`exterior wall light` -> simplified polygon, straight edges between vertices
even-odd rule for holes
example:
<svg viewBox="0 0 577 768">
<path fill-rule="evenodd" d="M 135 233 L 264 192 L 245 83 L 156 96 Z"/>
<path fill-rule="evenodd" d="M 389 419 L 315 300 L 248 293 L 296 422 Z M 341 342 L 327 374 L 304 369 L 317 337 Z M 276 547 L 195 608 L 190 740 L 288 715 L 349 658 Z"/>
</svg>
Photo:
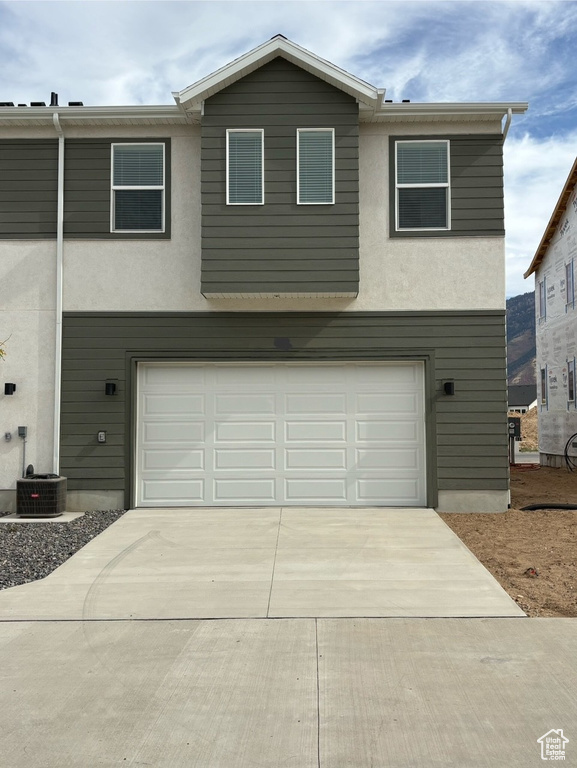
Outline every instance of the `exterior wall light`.
<svg viewBox="0 0 577 768">
<path fill-rule="evenodd" d="M 448 396 L 453 396 L 455 393 L 455 385 L 453 380 L 448 380 L 450 381 L 445 381 L 443 382 L 443 386 L 444 394 Z"/>
<path fill-rule="evenodd" d="M 12 383 L 5 383 L 4 388 L 4 394 L 7 395 L 13 395 L 16 390 L 16 384 Z"/>
<path fill-rule="evenodd" d="M 105 395 L 108 396 L 114 396 L 116 393 L 116 383 L 115 383 L 111 381 L 107 381 L 106 383 L 105 381 Z"/>
</svg>

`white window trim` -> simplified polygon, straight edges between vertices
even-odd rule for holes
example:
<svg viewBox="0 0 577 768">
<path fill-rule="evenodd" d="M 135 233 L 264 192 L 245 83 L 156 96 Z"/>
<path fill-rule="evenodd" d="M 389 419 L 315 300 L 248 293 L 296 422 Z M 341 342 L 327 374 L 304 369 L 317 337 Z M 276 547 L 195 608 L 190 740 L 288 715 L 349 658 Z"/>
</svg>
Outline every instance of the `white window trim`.
<svg viewBox="0 0 577 768">
<path fill-rule="evenodd" d="M 297 184 L 297 205 L 335 205 L 335 128 L 297 128 L 297 164 L 296 168 Z M 300 132 L 319 132 L 330 133 L 332 137 L 332 157 L 331 182 L 332 186 L 331 193 L 331 200 L 323 202 L 304 202 L 300 200 Z"/>
<path fill-rule="evenodd" d="M 576 369 L 575 358 L 567 361 L 567 400 L 568 404 L 575 404 L 577 399 L 576 394 L 577 379 L 576 374 Z M 570 397 L 570 386 L 569 384 L 571 376 L 573 380 L 573 397 Z"/>
<path fill-rule="evenodd" d="M 226 204 L 234 206 L 247 206 L 264 205 L 265 201 L 265 186 L 264 173 L 265 169 L 264 158 L 264 129 L 252 128 L 226 129 Z M 233 133 L 261 133 L 261 202 L 256 203 L 252 202 L 231 202 L 229 192 L 229 178 L 230 174 L 229 161 L 229 136 Z"/>
<path fill-rule="evenodd" d="M 565 264 L 565 273 L 566 295 L 566 300 L 565 304 L 566 312 L 569 307 L 575 309 L 575 293 L 574 276 L 574 260 L 573 259 Z M 571 277 L 571 285 L 572 291 L 570 297 L 568 290 L 569 283 L 567 279 L 567 274 L 569 270 Z"/>
<path fill-rule="evenodd" d="M 140 234 L 165 233 L 165 210 L 166 188 L 166 154 L 164 142 L 116 142 L 111 144 L 111 188 L 110 229 L 111 233 Z M 114 152 L 116 146 L 158 146 L 162 147 L 162 185 L 146 185 L 138 186 L 114 185 Z M 161 214 L 162 226 L 160 229 L 145 230 L 141 229 L 134 230 L 120 229 L 115 229 L 115 195 L 116 191 L 128 191 L 130 190 L 161 190 L 162 194 L 161 198 L 162 202 Z"/>
<path fill-rule="evenodd" d="M 539 313 L 538 317 L 539 323 L 544 322 L 547 316 L 547 306 L 546 283 L 546 276 L 540 281 L 538 283 L 538 301 Z"/>
<path fill-rule="evenodd" d="M 451 163 L 450 152 L 450 140 L 440 138 L 436 139 L 401 139 L 395 142 L 395 231 L 400 232 L 451 231 L 451 199 L 450 176 Z M 447 146 L 447 183 L 400 184 L 397 183 L 398 173 L 398 155 L 397 150 L 400 143 L 406 144 L 409 143 L 445 143 Z M 420 189 L 437 188 L 445 188 L 447 197 L 447 227 L 402 228 L 399 227 L 399 189 L 409 189 L 412 188 Z"/>
</svg>

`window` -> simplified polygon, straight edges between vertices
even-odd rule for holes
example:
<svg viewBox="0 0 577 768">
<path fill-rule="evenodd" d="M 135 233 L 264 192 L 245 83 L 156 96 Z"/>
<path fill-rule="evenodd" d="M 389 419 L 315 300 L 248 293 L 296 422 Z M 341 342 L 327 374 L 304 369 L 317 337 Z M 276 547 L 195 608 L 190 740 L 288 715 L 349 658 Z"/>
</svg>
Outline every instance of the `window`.
<svg viewBox="0 0 577 768">
<path fill-rule="evenodd" d="M 568 372 L 568 402 L 572 403 L 575 402 L 575 359 L 567 362 Z"/>
<path fill-rule="evenodd" d="M 574 273 L 573 260 L 565 265 L 565 275 L 566 297 L 566 307 L 570 307 L 574 308 L 575 304 L 574 291 Z"/>
<path fill-rule="evenodd" d="M 396 195 L 396 230 L 421 230 L 450 229 L 449 141 L 426 140 L 424 141 L 395 141 Z"/>
<path fill-rule="evenodd" d="M 541 369 L 540 373 L 541 391 L 541 403 L 546 405 L 547 401 L 547 367 Z"/>
<path fill-rule="evenodd" d="M 334 204 L 334 129 L 297 129 L 297 204 Z"/>
<path fill-rule="evenodd" d="M 546 318 L 546 278 L 539 282 L 539 320 Z"/>
<path fill-rule="evenodd" d="M 164 232 L 165 182 L 164 143 L 124 143 L 112 145 L 112 181 L 111 228 L 112 232 Z"/>
<path fill-rule="evenodd" d="M 264 131 L 260 129 L 236 129 L 227 131 L 227 204 L 236 205 L 260 205 L 264 203 Z"/>
</svg>

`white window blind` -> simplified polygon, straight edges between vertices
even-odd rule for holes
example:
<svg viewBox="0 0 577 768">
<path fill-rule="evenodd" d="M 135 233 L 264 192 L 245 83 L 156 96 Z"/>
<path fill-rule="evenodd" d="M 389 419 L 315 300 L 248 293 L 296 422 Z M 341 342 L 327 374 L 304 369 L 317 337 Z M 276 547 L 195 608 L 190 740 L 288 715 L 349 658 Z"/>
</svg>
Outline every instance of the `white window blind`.
<svg viewBox="0 0 577 768">
<path fill-rule="evenodd" d="M 396 145 L 397 226 L 397 230 L 442 229 L 449 229 L 449 145 L 447 141 L 398 141 Z"/>
<path fill-rule="evenodd" d="M 299 204 L 334 204 L 334 129 L 298 129 L 297 133 L 298 143 L 297 151 L 298 175 L 298 185 L 297 200 Z"/>
<path fill-rule="evenodd" d="M 113 192 L 112 211 L 112 231 L 164 231 L 164 144 L 114 144 L 112 148 L 112 188 Z"/>
<path fill-rule="evenodd" d="M 263 130 L 227 130 L 227 204 L 263 204 L 264 200 L 263 163 Z"/>
</svg>

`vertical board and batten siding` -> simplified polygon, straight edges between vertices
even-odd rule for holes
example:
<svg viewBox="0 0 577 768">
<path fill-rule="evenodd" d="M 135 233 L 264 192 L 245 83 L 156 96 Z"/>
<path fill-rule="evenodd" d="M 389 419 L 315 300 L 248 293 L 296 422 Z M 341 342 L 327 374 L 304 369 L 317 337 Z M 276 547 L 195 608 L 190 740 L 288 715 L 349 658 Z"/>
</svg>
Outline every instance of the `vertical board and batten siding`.
<svg viewBox="0 0 577 768">
<path fill-rule="evenodd" d="M 390 237 L 400 237 L 504 236 L 503 157 L 503 138 L 501 134 L 455 135 L 428 135 L 422 136 L 390 136 L 389 158 L 390 186 Z M 442 139 L 450 141 L 450 172 L 451 230 L 395 231 L 396 199 L 395 141 L 427 140 Z"/>
<path fill-rule="evenodd" d="M 82 238 L 111 239 L 165 239 L 170 237 L 170 140 L 155 138 L 151 139 L 141 138 L 131 140 L 108 138 L 106 139 L 67 139 L 65 143 L 65 197 L 64 236 L 69 239 Z M 145 143 L 150 142 L 165 143 L 165 213 L 166 231 L 161 233 L 151 232 L 136 233 L 124 232 L 111 232 L 111 147 L 113 143 Z"/>
<path fill-rule="evenodd" d="M 56 237 L 58 153 L 58 140 L 34 140 L 6 139 L 0 141 L 0 239 L 39 239 Z"/>
<path fill-rule="evenodd" d="M 205 100 L 202 127 L 202 294 L 209 295 L 292 293 L 346 293 L 355 295 L 358 290 L 359 161 L 358 156 L 358 106 L 355 99 L 280 57 Z M 297 205 L 296 145 L 298 128 L 335 128 L 335 173 L 336 203 L 327 205 Z M 226 129 L 257 128 L 264 130 L 264 205 L 226 205 Z"/>
<path fill-rule="evenodd" d="M 331 361 L 426 360 L 427 453 L 429 504 L 435 505 L 437 490 L 507 490 L 508 482 L 506 411 L 505 312 L 470 312 L 376 313 L 190 313 L 65 313 L 63 329 L 62 439 L 61 468 L 72 490 L 125 490 L 127 504 L 131 502 L 130 476 L 135 425 L 133 411 L 135 394 L 134 361 L 269 361 Z M 105 380 L 117 379 L 117 396 L 104 396 Z M 442 382 L 447 378 L 455 381 L 455 396 L 444 396 Z M 97 431 L 107 430 L 107 444 L 97 443 Z"/>
</svg>

